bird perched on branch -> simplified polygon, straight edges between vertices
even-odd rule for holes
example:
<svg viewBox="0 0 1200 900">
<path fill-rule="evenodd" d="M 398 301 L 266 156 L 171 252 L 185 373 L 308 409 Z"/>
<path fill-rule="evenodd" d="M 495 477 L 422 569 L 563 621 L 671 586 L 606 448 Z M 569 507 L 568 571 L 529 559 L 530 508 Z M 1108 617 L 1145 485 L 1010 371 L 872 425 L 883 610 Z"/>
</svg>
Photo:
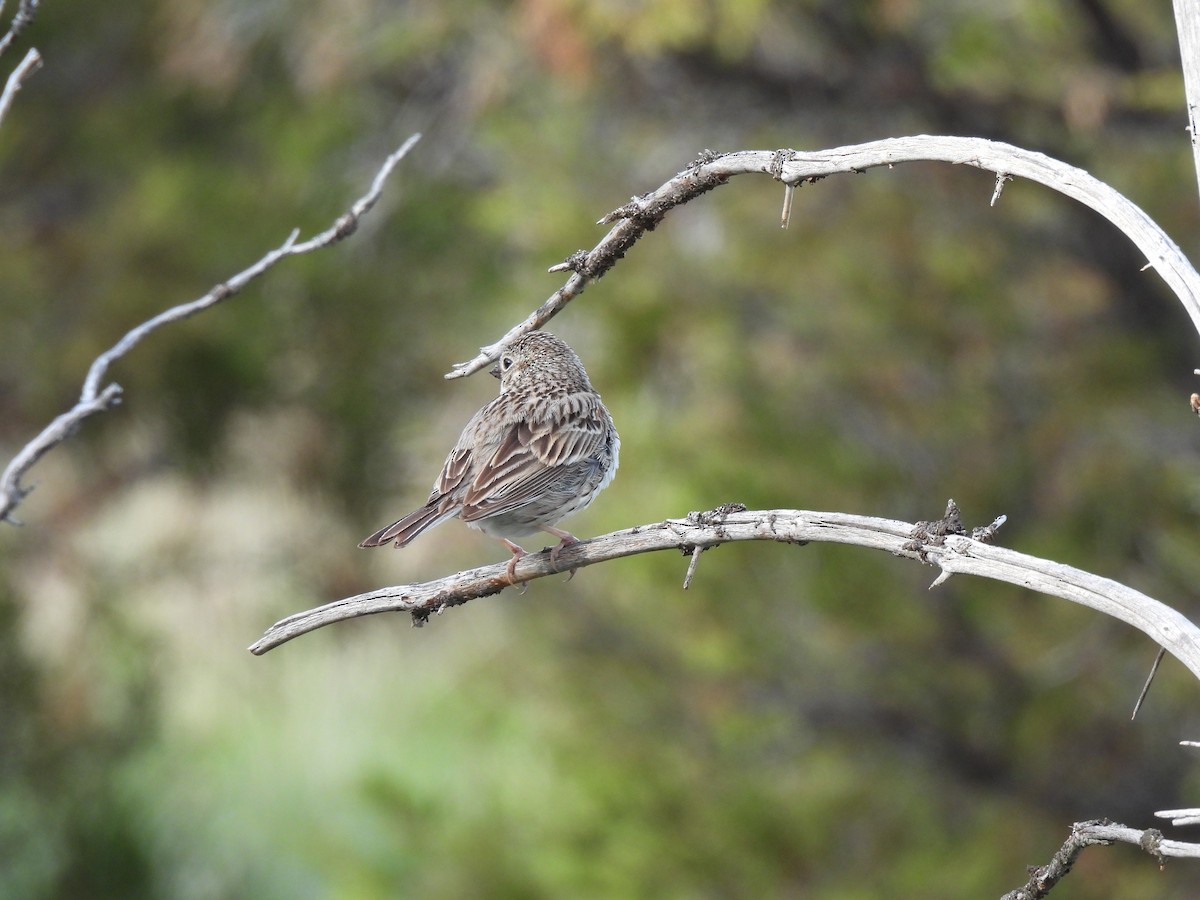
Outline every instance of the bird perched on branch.
<svg viewBox="0 0 1200 900">
<path fill-rule="evenodd" d="M 611 416 L 590 381 L 577 354 L 562 340 L 546 332 L 531 332 L 504 349 L 492 374 L 500 379 L 500 394 L 471 417 L 448 457 L 425 505 L 362 541 L 359 546 L 367 549 L 393 542 L 401 548 L 428 529 L 454 517 L 502 541 L 513 555 L 507 569 L 510 582 L 515 582 L 515 565 L 527 551 L 509 539 L 544 531 L 561 539 L 551 552 L 551 558 L 579 539 L 555 526 L 561 519 L 587 506 L 613 479 L 618 463 L 620 441 Z"/>
</svg>

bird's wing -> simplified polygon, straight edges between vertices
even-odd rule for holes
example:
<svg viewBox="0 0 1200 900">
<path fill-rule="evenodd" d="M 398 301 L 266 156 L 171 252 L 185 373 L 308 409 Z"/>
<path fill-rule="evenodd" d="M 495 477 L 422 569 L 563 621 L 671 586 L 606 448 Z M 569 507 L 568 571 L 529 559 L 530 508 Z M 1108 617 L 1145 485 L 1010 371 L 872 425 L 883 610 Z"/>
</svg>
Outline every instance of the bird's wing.
<svg viewBox="0 0 1200 900">
<path fill-rule="evenodd" d="M 534 501 L 561 478 L 569 478 L 573 468 L 582 471 L 595 464 L 596 458 L 604 449 L 610 425 L 608 414 L 595 394 L 576 394 L 557 406 L 555 414 L 541 420 L 521 420 L 508 427 L 490 455 L 480 467 L 464 495 L 461 518 L 468 522 L 509 512 Z"/>
<path fill-rule="evenodd" d="M 456 446 L 449 455 L 429 497 L 429 503 L 453 493 L 462 483 L 470 468 L 472 454 L 471 449 Z"/>
</svg>

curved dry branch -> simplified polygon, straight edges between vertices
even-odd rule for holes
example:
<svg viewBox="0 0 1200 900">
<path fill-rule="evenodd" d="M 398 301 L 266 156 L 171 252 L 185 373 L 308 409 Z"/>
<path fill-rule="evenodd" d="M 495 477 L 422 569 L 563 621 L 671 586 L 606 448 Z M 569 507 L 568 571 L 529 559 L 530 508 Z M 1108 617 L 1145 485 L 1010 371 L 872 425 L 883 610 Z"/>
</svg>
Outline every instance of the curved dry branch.
<svg viewBox="0 0 1200 900">
<path fill-rule="evenodd" d="M 977 167 L 997 174 L 996 190 L 990 195 L 995 199 L 1005 179 L 1020 177 L 1038 182 L 1080 202 L 1100 213 L 1130 238 L 1181 301 L 1200 334 L 1200 275 L 1173 241 L 1144 211 L 1111 187 L 1078 168 L 1045 155 L 1000 142 L 976 138 L 922 135 L 887 139 L 821 151 L 741 151 L 723 154 L 706 153 L 657 189 L 632 201 L 601 219 L 601 224 L 616 223 L 592 251 L 580 251 L 550 271 L 572 270 L 569 281 L 536 310 L 496 342 L 483 348 L 475 358 L 455 365 L 447 378 L 468 376 L 488 365 L 508 343 L 525 333 L 540 328 L 592 282 L 604 275 L 646 232 L 654 228 L 669 211 L 741 174 L 768 174 L 789 187 L 811 183 L 833 174 L 858 173 L 870 168 L 917 161 L 939 161 Z"/>
<path fill-rule="evenodd" d="M 1200 629 L 1175 610 L 1122 584 L 1071 567 L 996 546 L 938 526 L 947 523 L 912 523 L 843 513 L 788 510 L 747 511 L 737 505 L 626 529 L 567 546 L 553 562 L 548 552 L 530 554 L 517 561 L 515 575 L 523 582 L 636 554 L 664 550 L 679 550 L 690 556 L 727 542 L 765 540 L 784 543 L 835 542 L 872 548 L 935 565 L 942 571 L 935 584 L 954 573 L 973 574 L 996 579 L 1076 602 L 1115 617 L 1141 630 L 1179 659 L 1200 679 Z M 429 582 L 388 587 L 330 603 L 286 618 L 275 624 L 249 649 L 258 656 L 300 635 L 342 620 L 384 612 L 410 612 L 418 625 L 445 608 L 497 593 L 508 587 L 505 562 L 468 570 Z"/>
<path fill-rule="evenodd" d="M 1157 860 L 1161 866 L 1165 857 L 1188 858 L 1200 858 L 1200 844 L 1165 839 L 1162 833 L 1155 829 L 1141 830 L 1103 820 L 1074 823 L 1069 838 L 1047 865 L 1031 868 L 1029 881 L 1021 888 L 1004 895 L 1000 900 L 1035 900 L 1046 897 L 1056 884 L 1071 870 L 1081 852 L 1088 846 L 1099 845 L 1105 846 L 1120 842 L 1138 846 Z"/>
<path fill-rule="evenodd" d="M 26 472 L 47 452 L 70 436 L 86 418 L 114 407 L 120 403 L 121 387 L 113 382 L 101 387 L 110 365 L 129 351 L 144 338 L 162 326 L 188 318 L 226 300 L 285 258 L 307 253 L 333 245 L 354 233 L 361 217 L 371 209 L 379 199 L 387 177 L 421 137 L 415 134 L 389 156 L 376 174 L 369 190 L 327 229 L 306 241 L 297 243 L 298 231 L 294 231 L 281 246 L 267 253 L 254 264 L 213 288 L 201 298 L 171 308 L 132 329 L 93 362 L 85 379 L 80 399 L 71 409 L 55 418 L 41 433 L 18 452 L 0 477 L 0 521 L 12 522 L 11 514 L 31 489 L 22 486 L 21 481 Z"/>
<path fill-rule="evenodd" d="M 1173 6 L 1179 40 L 1187 106 L 1187 126 L 1193 153 L 1194 167 L 1200 177 L 1200 131 L 1198 127 L 1198 114 L 1200 110 L 1200 8 L 1189 0 L 1174 0 Z"/>
</svg>

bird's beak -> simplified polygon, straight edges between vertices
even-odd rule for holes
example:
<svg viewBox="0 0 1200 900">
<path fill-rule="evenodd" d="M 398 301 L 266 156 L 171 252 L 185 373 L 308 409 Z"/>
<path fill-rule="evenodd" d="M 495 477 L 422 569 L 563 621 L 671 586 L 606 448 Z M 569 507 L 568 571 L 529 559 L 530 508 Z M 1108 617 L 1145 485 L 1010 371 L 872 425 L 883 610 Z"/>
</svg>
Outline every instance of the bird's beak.
<svg viewBox="0 0 1200 900">
<path fill-rule="evenodd" d="M 489 374 L 498 379 L 501 377 L 500 369 L 498 364 L 490 370 Z"/>
</svg>

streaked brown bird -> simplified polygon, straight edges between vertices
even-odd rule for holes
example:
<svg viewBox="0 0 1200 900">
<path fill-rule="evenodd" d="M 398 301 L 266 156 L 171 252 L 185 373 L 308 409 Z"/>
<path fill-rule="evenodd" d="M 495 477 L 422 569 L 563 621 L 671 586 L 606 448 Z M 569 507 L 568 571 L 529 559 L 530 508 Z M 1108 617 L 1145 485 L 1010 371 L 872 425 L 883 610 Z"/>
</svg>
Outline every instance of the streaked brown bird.
<svg viewBox="0 0 1200 900">
<path fill-rule="evenodd" d="M 561 549 L 579 539 L 555 526 L 562 518 L 587 506 L 613 478 L 617 469 L 620 441 L 612 419 L 574 350 L 558 338 L 546 332 L 531 332 L 516 341 L 503 351 L 491 374 L 500 379 L 500 394 L 471 417 L 448 457 L 425 505 L 362 541 L 359 546 L 367 549 L 393 542 L 402 548 L 423 532 L 453 517 L 502 541 L 514 555 L 508 566 L 509 581 L 515 581 L 515 565 L 527 551 L 509 539 L 544 531 L 561 539 L 551 552 L 553 560 Z"/>
</svg>

